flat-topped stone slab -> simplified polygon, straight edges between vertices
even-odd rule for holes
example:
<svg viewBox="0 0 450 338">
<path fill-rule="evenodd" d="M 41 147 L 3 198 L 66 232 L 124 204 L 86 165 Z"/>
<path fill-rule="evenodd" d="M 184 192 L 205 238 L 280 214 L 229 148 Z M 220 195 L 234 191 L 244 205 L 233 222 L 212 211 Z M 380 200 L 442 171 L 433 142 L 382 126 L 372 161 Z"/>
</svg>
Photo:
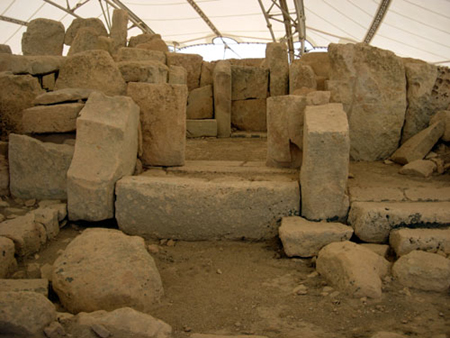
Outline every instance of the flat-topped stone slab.
<svg viewBox="0 0 450 338">
<path fill-rule="evenodd" d="M 44 93 L 37 96 L 34 100 L 34 105 L 50 105 L 58 103 L 83 101 L 87 100 L 89 96 L 93 91 L 92 89 L 78 88 L 65 88 L 58 90 Z"/>
<path fill-rule="evenodd" d="M 42 294 L 43 296 L 48 297 L 48 293 L 49 281 L 46 279 L 0 279 L 0 292 L 33 292 Z"/>
<path fill-rule="evenodd" d="M 398 256 L 402 256 L 412 251 L 417 250 L 432 252 L 436 252 L 441 251 L 450 256 L 450 228 L 444 229 L 411 229 L 403 228 L 401 229 L 393 230 L 390 234 L 389 241 L 390 245 L 395 251 Z"/>
</svg>

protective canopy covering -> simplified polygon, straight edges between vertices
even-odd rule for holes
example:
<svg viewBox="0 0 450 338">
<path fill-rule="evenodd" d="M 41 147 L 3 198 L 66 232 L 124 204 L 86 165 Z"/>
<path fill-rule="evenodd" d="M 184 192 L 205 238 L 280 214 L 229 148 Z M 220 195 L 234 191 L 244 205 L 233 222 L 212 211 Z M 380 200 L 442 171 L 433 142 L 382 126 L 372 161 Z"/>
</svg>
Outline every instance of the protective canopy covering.
<svg viewBox="0 0 450 338">
<path fill-rule="evenodd" d="M 110 0 L 0 0 L 0 43 L 9 44 L 15 53 L 20 53 L 20 40 L 27 27 L 20 25 L 37 18 L 47 18 L 61 21 L 67 29 L 74 17 L 70 12 L 81 17 L 97 17 L 103 20 L 107 28 L 114 8 L 127 8 L 135 17 L 146 25 L 144 29 L 160 34 L 167 44 L 179 48 L 200 44 L 210 43 L 218 36 L 246 43 L 266 43 L 275 40 L 279 41 L 286 38 L 286 27 L 282 20 L 290 21 L 295 42 L 299 40 L 298 32 L 305 21 L 305 39 L 314 47 L 327 47 L 329 43 L 350 42 L 368 42 L 374 46 L 394 51 L 398 56 L 418 58 L 435 64 L 450 65 L 450 0 L 302 0 L 124 0 L 120 1 Z M 129 36 L 140 34 L 142 30 L 130 24 Z M 291 21 L 282 15 L 282 8 L 286 8 L 291 16 Z M 273 38 L 268 27 L 268 23 L 272 25 Z"/>
</svg>

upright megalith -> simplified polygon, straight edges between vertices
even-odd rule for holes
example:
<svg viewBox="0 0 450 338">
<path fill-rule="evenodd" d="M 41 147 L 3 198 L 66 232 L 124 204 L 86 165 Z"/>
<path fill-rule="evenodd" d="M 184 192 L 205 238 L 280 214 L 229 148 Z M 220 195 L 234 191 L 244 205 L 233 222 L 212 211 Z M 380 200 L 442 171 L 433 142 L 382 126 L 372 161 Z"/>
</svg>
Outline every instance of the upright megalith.
<svg viewBox="0 0 450 338">
<path fill-rule="evenodd" d="M 77 121 L 77 137 L 74 156 L 67 174 L 67 186 L 69 219 L 74 220 L 100 221 L 114 217 L 114 189 L 116 181 L 122 177 L 133 174 L 136 162 L 138 149 L 139 107 L 128 97 L 109 97 L 95 91 L 89 98 Z"/>
<path fill-rule="evenodd" d="M 217 121 L 217 126 L 218 128 L 217 133 L 218 137 L 229 137 L 231 134 L 231 107 L 232 87 L 231 64 L 227 61 L 221 61 L 216 64 L 213 73 L 214 106 L 215 117 Z"/>
<path fill-rule="evenodd" d="M 129 82 L 127 94 L 140 106 L 140 118 L 142 127 L 143 152 L 141 159 L 144 165 L 159 166 L 179 166 L 184 164 L 185 158 L 186 130 L 186 107 L 188 94 L 186 85 L 156 84 Z"/>
<path fill-rule="evenodd" d="M 113 54 L 121 47 L 125 47 L 127 42 L 128 26 L 128 11 L 121 9 L 115 9 L 113 12 L 112 23 L 111 28 L 110 37 L 113 41 L 112 50 L 113 48 Z"/>
<path fill-rule="evenodd" d="M 195 54 L 170 53 L 169 53 L 167 53 L 167 66 L 181 66 L 185 68 L 187 72 L 187 84 L 189 91 L 199 87 L 200 83 L 200 78 L 203 60 L 202 56 Z"/>
<path fill-rule="evenodd" d="M 22 51 L 23 55 L 62 55 L 65 33 L 64 25 L 58 21 L 47 19 L 39 18 L 28 23 L 27 30 L 23 35 L 22 40 Z"/>
<path fill-rule="evenodd" d="M 291 95 L 296 90 L 304 88 L 315 90 L 317 89 L 317 83 L 315 74 L 311 66 L 303 64 L 297 61 L 292 63 L 289 68 L 289 91 Z"/>
<path fill-rule="evenodd" d="M 268 43 L 266 46 L 266 53 L 265 51 L 267 66 L 269 69 L 269 88 L 270 96 L 274 96 L 285 95 L 289 94 L 289 66 L 287 50 L 285 43 Z"/>
<path fill-rule="evenodd" d="M 71 46 L 78 32 L 82 28 L 88 28 L 94 30 L 100 36 L 108 37 L 108 33 L 103 23 L 100 19 L 96 18 L 75 18 L 72 22 L 66 32 L 64 42 L 67 45 Z"/>
<path fill-rule="evenodd" d="M 303 143 L 303 160 L 300 177 L 302 200 L 302 216 L 310 220 L 342 219 L 346 217 L 349 205 L 349 200 L 346 192 L 348 175 L 350 142 L 347 118 L 341 104 L 329 104 L 317 106 L 308 106 L 305 111 Z"/>
</svg>

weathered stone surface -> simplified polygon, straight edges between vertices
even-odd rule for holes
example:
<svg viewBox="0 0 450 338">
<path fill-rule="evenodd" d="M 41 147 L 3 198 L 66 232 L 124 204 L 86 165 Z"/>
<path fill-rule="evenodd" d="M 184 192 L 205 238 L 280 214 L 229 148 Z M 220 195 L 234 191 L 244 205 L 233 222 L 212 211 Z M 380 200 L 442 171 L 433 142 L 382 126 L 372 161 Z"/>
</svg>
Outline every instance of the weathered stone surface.
<svg viewBox="0 0 450 338">
<path fill-rule="evenodd" d="M 2 135 L 6 135 L 10 132 L 21 132 L 22 111 L 25 109 L 33 106 L 33 101 L 36 96 L 44 92 L 39 84 L 38 79 L 28 75 L 23 76 L 13 75 L 9 73 L 0 73 L 0 95 L 0 114 L 2 121 L 0 129 Z"/>
<path fill-rule="evenodd" d="M 291 216 L 293 217 L 283 217 L 279 231 L 279 236 L 283 244 L 283 248 L 287 256 L 291 257 L 295 256 L 302 257 L 310 257 L 317 256 L 320 250 L 327 245 L 334 242 L 347 241 L 351 238 L 354 230 L 350 227 L 340 223 L 315 222 L 311 222 L 301 217 Z"/>
<path fill-rule="evenodd" d="M 404 228 L 391 231 L 389 239 L 390 246 L 395 250 L 397 256 L 402 256 L 412 251 L 417 250 L 432 252 L 442 251 L 446 254 L 450 254 L 450 229 L 411 229 Z"/>
<path fill-rule="evenodd" d="M 133 173 L 136 163 L 138 147 L 139 108 L 129 97 L 109 97 L 97 92 L 90 95 L 85 107 L 77 121 L 77 139 L 73 159 L 67 174 L 67 186 L 69 219 L 76 220 L 98 221 L 114 217 L 114 188 L 116 181 L 122 177 Z"/>
<path fill-rule="evenodd" d="M 123 307 L 131 307 L 137 310 L 147 312 L 151 309 L 153 303 L 159 301 L 163 293 L 163 289 L 159 273 L 153 259 L 148 253 L 143 238 L 126 236 L 121 232 L 116 230 L 100 228 L 96 229 L 87 229 L 70 243 L 62 254 L 55 260 L 52 280 L 54 289 L 65 308 L 72 313 L 96 311 L 100 309 L 110 311 Z M 79 264 L 80 260 L 84 262 Z"/>
<path fill-rule="evenodd" d="M 11 194 L 15 197 L 26 199 L 67 199 L 67 180 L 66 175 L 72 160 L 74 150 L 73 146 L 62 144 L 45 143 L 30 137 L 22 135 L 11 134 L 9 140 L 9 154 L 10 186 Z"/>
<path fill-rule="evenodd" d="M 209 85 L 213 85 L 213 74 L 216 63 L 217 62 L 211 62 L 203 61 L 202 63 L 202 67 L 200 81 L 200 87 L 203 87 Z"/>
<path fill-rule="evenodd" d="M 361 246 L 368 249 L 382 257 L 387 258 L 389 254 L 390 250 L 390 246 L 386 244 L 382 244 L 366 243 L 362 243 Z"/>
<path fill-rule="evenodd" d="M 188 90 L 191 91 L 194 89 L 199 87 L 200 82 L 200 78 L 203 60 L 202 56 L 195 54 L 170 53 L 169 53 L 167 53 L 167 66 L 181 66 L 185 68 L 187 72 L 187 82 Z"/>
<path fill-rule="evenodd" d="M 380 298 L 382 293 L 381 287 L 382 283 L 381 279 L 388 273 L 389 266 L 389 262 L 380 256 L 368 249 L 351 242 L 350 241 L 332 243 L 324 247 L 319 253 L 316 263 L 316 269 L 323 277 L 333 285 L 357 298 L 363 297 L 376 298 Z"/>
<path fill-rule="evenodd" d="M 406 338 L 408 337 L 404 335 L 391 332 L 387 332 L 384 331 L 380 332 L 379 332 L 372 336 L 370 337 L 373 338 Z"/>
<path fill-rule="evenodd" d="M 231 121 L 232 125 L 239 130 L 246 131 L 267 131 L 266 104 L 266 99 L 250 99 L 248 100 L 242 100 L 232 101 L 232 108 Z"/>
<path fill-rule="evenodd" d="M 349 200 L 346 194 L 348 174 L 350 143 L 347 118 L 341 104 L 330 104 L 319 106 L 307 106 L 305 110 L 303 144 L 303 159 L 300 178 L 302 197 L 302 216 L 310 220 L 342 219 L 346 217 L 349 205 Z"/>
<path fill-rule="evenodd" d="M 59 103 L 75 102 L 82 101 L 86 101 L 93 90 L 89 89 L 77 88 L 67 88 L 49 92 L 43 93 L 37 96 L 34 100 L 34 105 L 51 105 Z"/>
<path fill-rule="evenodd" d="M 187 72 L 185 68 L 180 66 L 170 66 L 169 68 L 168 81 L 169 84 L 175 84 L 186 85 L 187 83 Z"/>
<path fill-rule="evenodd" d="M 91 50 L 89 51 L 81 52 L 67 58 L 66 62 L 60 71 L 56 84 L 56 89 L 71 88 L 84 88 L 96 90 L 103 92 L 107 95 L 121 95 L 125 93 L 126 88 L 126 84 L 117 66 L 108 52 L 101 50 Z"/>
<path fill-rule="evenodd" d="M 12 51 L 10 46 L 5 44 L 0 44 L 0 53 L 12 54 Z"/>
<path fill-rule="evenodd" d="M 299 62 L 294 61 L 289 68 L 289 92 L 292 94 L 295 90 L 303 88 L 317 89 L 317 84 L 314 72 L 312 68 L 308 65 L 304 65 Z"/>
<path fill-rule="evenodd" d="M 0 278 L 6 278 L 10 276 L 17 268 L 17 262 L 14 256 L 15 250 L 14 242 L 10 239 L 6 237 L 0 236 Z"/>
<path fill-rule="evenodd" d="M 448 187 L 443 186 L 438 188 L 436 187 L 422 187 L 418 186 L 414 187 L 404 190 L 404 195 L 409 201 L 418 202 L 426 202 L 439 201 L 443 202 L 446 201 L 450 201 L 450 186 Z"/>
<path fill-rule="evenodd" d="M 393 275 L 399 282 L 405 286 L 422 290 L 442 292 L 447 292 L 450 287 L 450 260 L 437 254 L 420 251 L 415 250 L 399 258 L 394 264 L 392 268 Z"/>
<path fill-rule="evenodd" d="M 72 22 L 66 32 L 65 37 L 64 44 L 71 46 L 79 30 L 83 28 L 89 28 L 95 31 L 100 36 L 108 37 L 107 31 L 103 23 L 100 19 L 96 18 L 86 18 L 88 19 L 80 18 L 75 18 Z"/>
<path fill-rule="evenodd" d="M 306 107 L 306 99 L 304 96 L 285 95 L 285 96 L 273 97 L 267 98 L 267 156 L 266 165 L 276 167 L 285 167 L 300 168 L 302 161 L 304 111 Z"/>
<path fill-rule="evenodd" d="M 61 203 L 61 201 L 57 200 L 43 200 L 39 202 L 39 208 L 47 208 L 56 210 L 58 213 L 58 221 L 60 222 L 66 218 L 67 216 L 67 204 L 65 203 Z"/>
<path fill-rule="evenodd" d="M 59 213 L 58 209 L 54 208 L 45 208 L 41 207 L 32 211 L 35 216 L 35 221 L 43 225 L 46 231 L 47 239 L 53 239 L 58 235 L 59 231 Z"/>
<path fill-rule="evenodd" d="M 214 103 L 214 111 L 218 126 L 218 131 L 217 133 L 218 137 L 230 137 L 231 133 L 231 109 L 232 87 L 232 77 L 231 66 L 228 61 L 219 61 L 214 68 L 213 77 Z"/>
<path fill-rule="evenodd" d="M 274 43 L 267 43 L 266 48 L 265 57 L 266 55 L 266 64 L 269 69 L 269 88 L 270 96 L 289 95 L 289 66 L 287 48 L 285 43 Z"/>
<path fill-rule="evenodd" d="M 202 120 L 186 120 L 186 134 L 188 138 L 203 137 L 217 137 L 217 120 L 213 119 L 206 119 Z"/>
<path fill-rule="evenodd" d="M 42 337 L 44 328 L 52 322 L 56 320 L 56 311 L 54 305 L 44 296 L 40 294 L 32 292 L 0 292 L 0 307 L 3 311 L 0 311 L 0 332 L 4 335 L 10 337 Z"/>
<path fill-rule="evenodd" d="M 157 61 L 122 61 L 117 63 L 119 69 L 123 77 L 126 82 L 137 82 L 160 83 L 167 83 L 168 75 L 169 70 L 167 66 Z"/>
<path fill-rule="evenodd" d="M 129 82 L 128 87 L 128 95 L 140 106 L 140 118 L 142 126 L 143 152 L 141 159 L 144 165 L 163 166 L 174 166 L 183 165 L 185 160 L 186 118 L 187 89 L 185 85 L 155 84 Z"/>
<path fill-rule="evenodd" d="M 409 63 L 405 64 L 405 68 L 407 83 L 407 94 L 408 106 L 406 112 L 401 141 L 403 143 L 422 130 L 429 126 L 431 116 L 434 112 L 432 105 L 432 91 L 438 75 L 438 67 L 424 62 L 422 63 Z"/>
<path fill-rule="evenodd" d="M 158 51 L 153 51 L 144 49 L 136 48 L 132 48 L 122 47 L 124 48 L 119 48 L 115 57 L 115 62 L 126 61 L 157 61 L 166 64 L 166 57 L 165 53 Z"/>
<path fill-rule="evenodd" d="M 64 25 L 58 21 L 40 18 L 31 21 L 28 23 L 26 32 L 22 35 L 22 51 L 23 55 L 62 55 L 65 33 Z"/>
<path fill-rule="evenodd" d="M 328 81 L 328 88 L 331 92 L 331 102 L 342 102 L 349 119 L 351 146 L 351 158 L 357 161 L 371 161 L 385 159 L 397 149 L 400 139 L 406 111 L 406 80 L 403 62 L 392 52 L 372 47 L 366 44 L 330 44 L 328 52 L 331 66 L 330 71 L 330 81 Z"/>
<path fill-rule="evenodd" d="M 276 222 L 284 216 L 298 213 L 300 196 L 297 182 L 227 180 L 227 182 L 211 181 L 195 178 L 167 177 L 151 177 L 142 175 L 137 177 L 126 177 L 119 181 L 116 187 L 116 216 L 120 229 L 127 233 L 139 235 L 146 237 L 169 238 L 188 240 L 207 240 L 219 238 L 234 239 L 246 238 L 251 239 L 271 238 L 276 234 L 277 228 Z"/>
<path fill-rule="evenodd" d="M 432 125 L 439 121 L 442 121 L 444 125 L 444 132 L 441 138 L 442 140 L 446 142 L 450 142 L 450 112 L 449 110 L 445 110 L 443 111 L 439 111 L 431 117 L 430 121 L 430 125 Z"/>
<path fill-rule="evenodd" d="M 42 78 L 41 85 L 44 90 L 49 91 L 53 91 L 55 87 L 56 81 L 56 73 L 50 73 L 52 74 L 43 75 Z"/>
<path fill-rule="evenodd" d="M 99 32 L 92 28 L 88 27 L 81 27 L 77 32 L 73 40 L 67 56 L 71 56 L 77 53 L 90 50 L 98 50 L 96 49 L 103 50 L 109 52 L 111 46 L 107 43 L 105 39 L 100 39 L 101 36 Z"/>
<path fill-rule="evenodd" d="M 22 124 L 24 133 L 61 133 L 75 131 L 76 129 L 76 120 L 80 111 L 84 108 L 84 103 L 67 103 L 69 104 L 64 104 L 45 106 L 38 106 L 26 109 L 23 111 Z"/>
<path fill-rule="evenodd" d="M 42 244 L 46 242 L 47 235 L 44 227 L 39 223 L 35 221 L 35 215 L 31 213 L 24 216 L 20 216 L 14 219 L 4 221 L 0 223 L 0 235 L 9 238 L 14 242 L 15 248 L 15 253 L 19 256 L 24 256 L 38 252 Z"/>
<path fill-rule="evenodd" d="M 327 52 L 314 52 L 310 53 L 304 53 L 299 61 L 294 61 L 304 65 L 309 65 L 313 70 L 316 76 L 316 77 L 320 77 L 329 78 L 330 68 L 330 61 Z"/>
<path fill-rule="evenodd" d="M 236 66 L 253 67 L 264 67 L 265 59 L 263 58 L 245 58 L 241 59 L 228 59 L 232 66 Z"/>
<path fill-rule="evenodd" d="M 269 72 L 267 68 L 242 66 L 237 66 L 231 65 L 231 72 L 232 86 L 231 99 L 234 100 L 259 99 L 265 99 L 268 95 L 268 78 Z"/>
<path fill-rule="evenodd" d="M 131 308 L 121 308 L 110 312 L 102 311 L 97 311 L 90 313 L 81 313 L 72 319 L 73 325 L 72 336 L 76 337 L 95 338 L 99 337 L 95 329 L 101 326 L 109 333 L 108 337 L 125 337 L 148 338 L 171 338 L 172 328 L 164 322 L 155 318 L 150 315 L 139 312 Z"/>
<path fill-rule="evenodd" d="M 144 33 L 134 36 L 130 37 L 128 47 L 136 47 L 141 44 L 145 44 L 150 42 L 154 39 L 161 38 L 160 34 Z"/>
<path fill-rule="evenodd" d="M 46 297 L 48 297 L 48 293 L 49 281 L 44 279 L 0 279 L 0 292 L 33 292 L 41 294 Z"/>
<path fill-rule="evenodd" d="M 112 22 L 110 34 L 110 38 L 113 40 L 113 44 L 112 49 L 114 55 L 120 47 L 125 47 L 127 43 L 128 25 L 128 11 L 121 9 L 114 9 L 112 18 Z"/>
<path fill-rule="evenodd" d="M 391 159 L 393 161 L 400 164 L 407 164 L 410 162 L 423 159 L 431 150 L 432 148 L 441 137 L 444 132 L 444 123 L 441 121 L 437 121 L 437 122 L 410 138 L 392 154 Z"/>
<path fill-rule="evenodd" d="M 0 196 L 4 196 L 9 195 L 10 192 L 9 187 L 9 169 L 8 160 L 7 160 L 5 155 L 0 155 Z"/>
<path fill-rule="evenodd" d="M 247 335 L 225 335 L 207 334 L 193 334 L 189 337 L 192 338 L 268 338 L 265 336 Z"/>
<path fill-rule="evenodd" d="M 213 92 L 211 84 L 203 87 L 197 88 L 191 91 L 188 96 L 186 113 L 187 119 L 213 119 Z"/>
<path fill-rule="evenodd" d="M 153 39 L 148 42 L 136 45 L 136 48 L 141 48 L 149 50 L 154 50 L 164 52 L 169 52 L 169 49 L 166 43 L 164 42 L 159 34 L 155 34 Z"/>
<path fill-rule="evenodd" d="M 349 215 L 348 221 L 353 227 L 357 236 L 363 241 L 375 243 L 382 243 L 387 242 L 391 230 L 401 227 L 416 228 L 421 227 L 434 228 L 450 226 L 450 202 L 353 202 Z"/>
<path fill-rule="evenodd" d="M 306 101 L 307 105 L 324 105 L 330 103 L 331 92 L 327 91 L 314 91 L 307 94 L 306 95 Z"/>
<path fill-rule="evenodd" d="M 51 56 L 49 55 L 33 56 L 16 55 L 0 54 L 0 71 L 8 71 L 18 75 L 30 74 L 31 75 L 42 75 L 49 74 L 57 72 L 61 68 L 65 61 L 65 58 L 62 56 Z"/>
<path fill-rule="evenodd" d="M 436 169 L 436 163 L 430 160 L 416 160 L 411 162 L 410 162 L 402 167 L 399 171 L 399 173 L 405 175 L 416 176 L 426 178 L 432 175 L 433 173 Z"/>
</svg>

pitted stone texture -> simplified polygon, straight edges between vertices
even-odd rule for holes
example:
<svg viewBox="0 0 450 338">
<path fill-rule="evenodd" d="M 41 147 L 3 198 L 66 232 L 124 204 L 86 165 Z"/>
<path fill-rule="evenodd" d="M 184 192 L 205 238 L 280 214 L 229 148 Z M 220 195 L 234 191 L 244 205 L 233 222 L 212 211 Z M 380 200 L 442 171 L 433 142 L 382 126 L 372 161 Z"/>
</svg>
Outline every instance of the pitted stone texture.
<svg viewBox="0 0 450 338">
<path fill-rule="evenodd" d="M 232 101 L 232 108 L 231 121 L 232 125 L 239 130 L 244 131 L 259 131 L 263 132 L 267 130 L 266 105 L 266 99 L 249 99 L 247 100 L 240 100 Z"/>
<path fill-rule="evenodd" d="M 51 105 L 59 103 L 86 101 L 93 90 L 89 89 L 77 88 L 65 88 L 67 89 L 62 89 L 55 91 L 44 93 L 36 97 L 34 101 L 34 105 Z"/>
<path fill-rule="evenodd" d="M 169 53 L 167 53 L 167 66 L 181 66 L 185 68 L 187 72 L 187 85 L 189 91 L 199 87 L 200 83 L 200 78 L 202 65 L 203 61 L 203 57 L 199 55 L 195 54 L 170 53 Z"/>
<path fill-rule="evenodd" d="M 32 292 L 0 292 L 0 307 L 3 311 L 0 311 L 0 332 L 4 335 L 10 337 L 43 337 L 44 328 L 52 322 L 56 320 L 56 311 L 54 305 L 44 296 L 40 294 Z"/>
<path fill-rule="evenodd" d="M 328 53 L 330 60 L 330 81 L 328 81 L 328 88 L 331 92 L 332 102 L 342 102 L 348 116 L 349 122 L 351 145 L 351 158 L 357 161 L 372 161 L 385 159 L 397 149 L 400 139 L 407 105 L 406 94 L 406 80 L 403 62 L 392 52 L 372 47 L 366 44 L 330 44 Z"/>
<path fill-rule="evenodd" d="M 410 138 L 399 148 L 392 154 L 391 159 L 393 161 L 400 164 L 407 164 L 413 161 L 417 160 L 421 160 L 428 154 L 439 139 L 440 139 L 444 132 L 444 123 L 441 121 L 437 121 L 432 125 Z"/>
<path fill-rule="evenodd" d="M 91 94 L 77 122 L 77 139 L 73 159 L 67 174 L 67 187 L 69 219 L 75 220 L 99 221 L 114 217 L 114 189 L 116 181 L 122 177 L 133 173 L 136 163 L 138 147 L 139 108 L 129 97 L 108 97 L 98 92 Z"/>
<path fill-rule="evenodd" d="M 202 87 L 192 90 L 189 94 L 187 102 L 187 109 L 186 113 L 187 119 L 213 119 L 213 92 L 211 84 L 206 86 Z"/>
<path fill-rule="evenodd" d="M 231 70 L 232 88 L 231 99 L 234 100 L 259 99 L 265 99 L 268 95 L 268 78 L 269 72 L 267 68 L 260 67 L 238 66 L 231 65 Z"/>
<path fill-rule="evenodd" d="M 315 222 L 311 222 L 301 217 L 290 216 L 292 217 L 283 217 L 279 231 L 279 236 L 283 244 L 283 248 L 287 256 L 292 257 L 296 256 L 301 257 L 310 257 L 317 256 L 320 250 L 327 245 L 334 242 L 347 241 L 351 238 L 354 230 L 350 227 L 340 223 Z"/>
<path fill-rule="evenodd" d="M 401 227 L 414 228 L 426 227 L 427 228 L 444 228 L 450 226 L 450 202 L 354 202 L 349 213 L 348 221 L 353 227 L 357 236 L 364 241 L 374 243 L 383 243 L 387 242 L 391 230 Z"/>
<path fill-rule="evenodd" d="M 274 167 L 286 167 L 299 168 L 302 162 L 303 136 L 304 111 L 306 107 L 306 99 L 304 96 L 284 95 L 286 96 L 271 97 L 267 99 L 267 131 L 268 135 L 267 142 L 267 156 L 266 165 Z"/>
<path fill-rule="evenodd" d="M 394 264 L 392 268 L 393 276 L 403 285 L 407 287 L 428 291 L 447 292 L 450 287 L 450 260 L 437 254 L 420 251 L 415 250 L 399 258 Z"/>
<path fill-rule="evenodd" d="M 71 88 L 84 88 L 96 90 L 103 92 L 107 95 L 121 95 L 125 93 L 126 88 L 126 84 L 117 66 L 108 52 L 100 50 L 92 50 L 78 53 L 72 56 L 68 57 L 64 65 L 61 69 L 56 84 L 56 89 Z"/>
<path fill-rule="evenodd" d="M 444 125 L 444 132 L 441 138 L 442 140 L 446 142 L 450 142 L 450 110 L 442 110 L 444 111 L 439 111 L 434 115 L 431 117 L 430 121 L 430 125 L 434 125 L 437 121 L 442 121 Z"/>
<path fill-rule="evenodd" d="M 168 75 L 169 70 L 167 66 L 157 61 L 122 61 L 117 63 L 119 69 L 123 77 L 126 82 L 136 82 L 159 83 L 167 83 Z"/>
<path fill-rule="evenodd" d="M 231 64 L 227 61 L 219 61 L 214 68 L 213 77 L 214 103 L 214 109 L 215 119 L 217 120 L 218 128 L 217 133 L 218 137 L 230 137 L 231 133 L 231 109 L 232 87 L 232 77 Z"/>
<path fill-rule="evenodd" d="M 185 85 L 156 84 L 136 83 L 130 82 L 128 85 L 128 95 L 140 106 L 140 117 L 142 128 L 143 152 L 141 159 L 144 165 L 163 166 L 176 166 L 183 165 L 185 160 L 186 128 L 186 113 L 187 89 Z"/>
<path fill-rule="evenodd" d="M 289 71 L 289 90 L 290 94 L 293 94 L 295 90 L 305 88 L 316 90 L 317 86 L 316 78 L 313 69 L 308 65 L 304 65 L 298 61 L 294 61 L 290 66 Z"/>
<path fill-rule="evenodd" d="M 391 246 L 395 251 L 398 256 L 402 256 L 414 250 L 420 250 L 430 252 L 435 252 L 441 251 L 450 256 L 450 229 L 411 229 L 403 228 L 394 230 L 390 233 L 389 242 Z"/>
<path fill-rule="evenodd" d="M 436 163 L 430 160 L 416 160 L 411 162 L 410 162 L 402 167 L 399 171 L 400 174 L 425 178 L 427 178 L 433 174 L 433 173 L 436 169 L 437 168 Z"/>
<path fill-rule="evenodd" d="M 68 104 L 64 104 L 45 106 L 40 106 L 29 108 L 23 111 L 22 124 L 24 133 L 58 133 L 71 132 L 76 130 L 76 120 L 80 112 L 84 108 L 84 103 L 70 103 Z"/>
<path fill-rule="evenodd" d="M 110 37 L 113 41 L 112 50 L 114 55 L 120 47 L 125 47 L 127 43 L 128 25 L 128 11 L 121 9 L 114 9 L 112 18 L 112 22 L 110 34 Z"/>
<path fill-rule="evenodd" d="M 53 287 L 64 307 L 72 313 L 89 312 L 100 310 L 111 311 L 123 307 L 130 307 L 140 311 L 148 312 L 151 308 L 152 304 L 160 300 L 163 293 L 163 289 L 159 273 L 153 259 L 148 253 L 143 239 L 135 236 L 127 236 L 116 230 L 99 228 L 86 230 L 72 241 L 54 263 L 52 279 Z"/>
<path fill-rule="evenodd" d="M 318 106 L 307 106 L 305 110 L 303 144 L 303 158 L 300 179 L 302 198 L 302 216 L 310 220 L 329 220 L 344 219 L 347 215 L 349 204 L 349 199 L 346 193 L 348 174 L 350 143 L 348 121 L 341 104 L 329 104 Z"/>
<path fill-rule="evenodd" d="M 136 45 L 136 48 L 141 48 L 149 50 L 154 50 L 164 52 L 169 52 L 169 49 L 167 45 L 164 41 L 159 34 L 155 34 L 155 37 L 151 40 L 147 42 L 140 44 Z"/>
<path fill-rule="evenodd" d="M 180 66 L 170 66 L 169 68 L 168 81 L 169 84 L 175 84 L 186 85 L 187 83 L 187 72 L 185 68 Z"/>
<path fill-rule="evenodd" d="M 316 269 L 322 276 L 334 286 L 338 287 L 339 289 L 347 292 L 355 298 L 367 297 L 372 298 L 380 298 L 382 294 L 382 283 L 381 278 L 388 274 L 389 265 L 388 261 L 370 250 L 354 243 L 347 241 L 332 243 L 324 247 L 319 253 L 316 263 Z"/>
<path fill-rule="evenodd" d="M 128 47 L 137 47 L 138 45 L 147 44 L 151 43 L 154 39 L 155 40 L 161 39 L 161 35 L 157 34 L 148 33 L 144 33 L 134 36 L 130 37 Z"/>
<path fill-rule="evenodd" d="M 31 74 L 29 75 L 44 75 L 49 74 L 54 75 L 54 73 L 59 71 L 65 61 L 65 57 L 61 56 L 42 55 L 38 56 L 10 55 L 6 54 L 0 54 L 0 71 L 8 71 L 14 74 L 19 75 Z"/>
<path fill-rule="evenodd" d="M 58 21 L 40 18 L 31 21 L 28 23 L 26 32 L 22 35 L 22 51 L 23 55 L 62 55 L 65 33 L 64 25 Z"/>
<path fill-rule="evenodd" d="M 15 252 L 15 247 L 14 242 L 10 239 L 6 237 L 0 236 L 0 278 L 6 278 L 10 276 L 17 268 L 17 262 L 14 256 Z"/>
<path fill-rule="evenodd" d="M 166 64 L 166 56 L 163 52 L 157 51 L 153 51 L 144 49 L 136 48 L 132 48 L 122 47 L 124 48 L 119 48 L 117 53 L 114 58 L 116 62 L 127 61 L 157 61 Z"/>
<path fill-rule="evenodd" d="M 71 46 L 68 53 L 68 57 L 78 53 L 90 50 L 103 50 L 109 52 L 112 47 L 112 40 L 108 40 L 105 36 L 101 36 L 99 32 L 92 28 L 88 27 L 83 27 L 78 30 L 76 35 L 72 42 Z"/>
<path fill-rule="evenodd" d="M 10 186 L 11 194 L 15 197 L 26 199 L 67 199 L 67 180 L 66 176 L 73 157 L 74 147 L 66 144 L 57 144 L 46 142 L 42 142 L 33 138 L 23 135 L 11 134 L 9 138 L 9 154 Z"/>
<path fill-rule="evenodd" d="M 285 43 L 274 43 L 267 43 L 265 55 L 266 55 L 266 63 L 269 70 L 269 88 L 270 96 L 274 96 L 289 95 L 289 66 L 287 48 Z"/>
<path fill-rule="evenodd" d="M 298 213 L 300 196 L 297 182 L 267 181 L 252 181 L 230 180 L 226 182 L 220 181 L 210 181 L 194 178 L 168 177 L 147 177 L 142 175 L 137 177 L 126 177 L 119 181 L 116 188 L 116 216 L 120 229 L 129 234 L 141 235 L 147 238 L 171 238 L 185 240 L 237 239 L 244 238 L 257 240 L 276 236 L 277 223 L 282 217 Z"/>
<path fill-rule="evenodd" d="M 100 19 L 96 18 L 86 18 L 88 19 L 80 18 L 75 18 L 72 22 L 66 32 L 65 37 L 64 44 L 71 46 L 78 32 L 82 28 L 89 28 L 93 30 L 100 36 L 108 37 L 107 31 L 103 23 Z"/>
</svg>

